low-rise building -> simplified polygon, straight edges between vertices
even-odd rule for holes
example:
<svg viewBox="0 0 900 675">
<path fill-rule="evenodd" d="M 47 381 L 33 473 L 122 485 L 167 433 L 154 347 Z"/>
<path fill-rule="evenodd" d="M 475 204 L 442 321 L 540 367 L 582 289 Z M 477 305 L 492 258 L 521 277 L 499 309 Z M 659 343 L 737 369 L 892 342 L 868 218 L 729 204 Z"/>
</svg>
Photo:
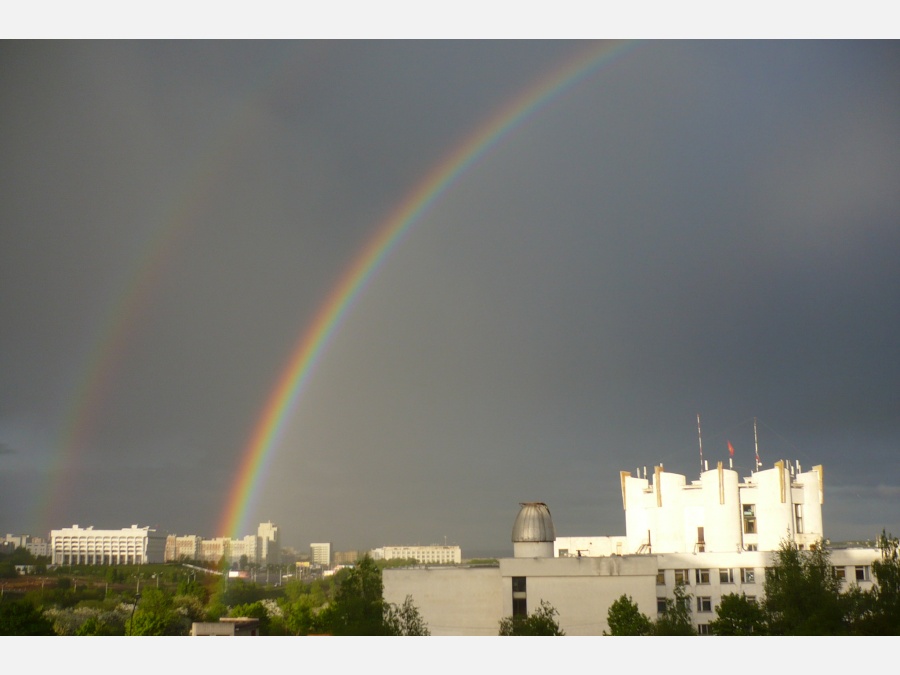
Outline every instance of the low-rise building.
<svg viewBox="0 0 900 675">
<path fill-rule="evenodd" d="M 166 534 L 153 528 L 134 526 L 117 530 L 97 530 L 92 527 L 82 528 L 76 524 L 71 527 L 51 531 L 52 564 L 61 565 L 122 565 L 156 563 L 162 563 L 165 559 Z"/>
<path fill-rule="evenodd" d="M 374 549 L 370 553 L 374 560 L 396 560 L 413 559 L 422 564 L 432 564 L 436 565 L 461 564 L 461 548 L 457 545 L 408 545 L 406 546 L 386 546 Z"/>
</svg>

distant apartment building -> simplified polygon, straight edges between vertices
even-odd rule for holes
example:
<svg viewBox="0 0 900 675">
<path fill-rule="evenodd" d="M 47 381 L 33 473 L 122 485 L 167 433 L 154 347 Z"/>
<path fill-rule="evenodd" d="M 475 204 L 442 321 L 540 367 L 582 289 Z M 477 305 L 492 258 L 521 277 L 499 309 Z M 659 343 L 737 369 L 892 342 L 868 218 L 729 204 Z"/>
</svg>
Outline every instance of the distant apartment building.
<svg viewBox="0 0 900 675">
<path fill-rule="evenodd" d="M 180 536 L 171 534 L 167 537 L 165 559 L 168 562 L 175 562 L 183 560 L 201 560 L 201 546 L 202 538 L 196 535 L 186 535 Z"/>
<path fill-rule="evenodd" d="M 231 564 L 240 562 L 242 556 L 246 556 L 246 562 L 256 564 L 259 559 L 259 539 L 254 535 L 248 535 L 241 539 L 222 538 L 204 539 L 200 543 L 200 560 L 211 562 L 219 561 L 224 557 Z"/>
<path fill-rule="evenodd" d="M 0 541 L 0 545 L 11 552 L 18 548 L 24 548 L 32 555 L 36 557 L 50 557 L 52 552 L 50 542 L 41 537 L 36 537 L 29 535 L 20 535 L 6 534 L 4 539 Z"/>
<path fill-rule="evenodd" d="M 257 536 L 259 540 L 259 558 L 256 562 L 262 565 L 281 563 L 281 555 L 280 536 L 278 527 L 271 522 L 260 523 L 258 529 Z"/>
<path fill-rule="evenodd" d="M 335 565 L 353 565 L 359 560 L 359 552 L 355 550 L 351 551 L 338 551 L 333 554 L 333 560 Z"/>
<path fill-rule="evenodd" d="M 82 528 L 76 524 L 71 527 L 51 531 L 51 544 L 52 564 L 61 565 L 122 565 L 156 563 L 161 563 L 165 561 L 166 534 L 151 528 L 135 525 L 117 530 L 97 530 L 92 527 Z"/>
<path fill-rule="evenodd" d="M 381 560 L 413 559 L 422 564 L 461 564 L 461 548 L 457 545 L 415 545 L 411 546 L 387 546 L 371 550 L 372 559 Z"/>
<path fill-rule="evenodd" d="M 242 557 L 246 556 L 246 563 L 256 565 L 279 564 L 281 560 L 279 529 L 274 523 L 268 522 L 260 524 L 256 535 L 248 535 L 240 539 L 235 539 L 224 537 L 204 539 L 196 535 L 171 535 L 167 538 L 165 556 L 166 561 L 176 561 L 187 559 L 211 562 L 218 562 L 225 556 L 229 564 L 240 563 Z"/>
<path fill-rule="evenodd" d="M 312 563 L 327 568 L 331 567 L 331 543 L 310 543 L 310 557 Z"/>
</svg>

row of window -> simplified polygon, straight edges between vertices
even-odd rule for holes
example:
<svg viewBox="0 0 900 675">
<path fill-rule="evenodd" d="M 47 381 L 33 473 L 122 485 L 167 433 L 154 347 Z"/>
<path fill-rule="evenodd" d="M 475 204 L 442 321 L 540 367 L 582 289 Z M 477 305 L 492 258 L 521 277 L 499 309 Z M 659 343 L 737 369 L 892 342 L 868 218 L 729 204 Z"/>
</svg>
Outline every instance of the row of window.
<svg viewBox="0 0 900 675">
<path fill-rule="evenodd" d="M 712 572 L 712 570 L 707 568 L 699 568 L 694 570 L 694 580 L 697 585 L 709 584 Z M 741 583 L 750 584 L 756 583 L 756 572 L 755 568 L 740 568 L 739 576 Z M 735 570 L 732 568 L 722 568 L 718 570 L 720 584 L 731 584 L 735 582 Z M 674 569 L 675 585 L 680 584 L 689 585 L 691 577 L 690 569 Z M 657 574 L 657 585 L 666 585 L 665 570 L 660 570 Z"/>
<path fill-rule="evenodd" d="M 739 578 L 733 568 L 719 568 L 718 572 L 719 584 L 733 584 L 738 577 L 743 584 L 756 584 L 756 568 L 739 568 Z M 708 568 L 698 568 L 693 570 L 694 585 L 706 585 L 711 583 L 711 577 L 714 572 Z M 870 566 L 853 566 L 853 578 L 858 582 L 866 582 L 870 580 Z M 690 585 L 691 575 L 689 569 L 674 569 L 675 584 Z M 833 567 L 833 574 L 837 579 L 847 579 L 847 567 Z M 666 585 L 665 570 L 660 570 L 657 574 L 657 585 Z"/>
</svg>

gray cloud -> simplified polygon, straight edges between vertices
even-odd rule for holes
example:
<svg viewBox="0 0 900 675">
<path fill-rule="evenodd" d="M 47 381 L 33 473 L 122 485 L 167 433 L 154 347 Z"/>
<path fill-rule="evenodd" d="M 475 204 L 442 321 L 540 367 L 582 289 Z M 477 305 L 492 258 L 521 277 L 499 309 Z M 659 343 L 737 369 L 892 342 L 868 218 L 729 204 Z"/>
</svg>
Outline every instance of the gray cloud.
<svg viewBox="0 0 900 675">
<path fill-rule="evenodd" d="M 693 475 L 698 467 L 695 414 L 702 413 L 705 456 L 723 458 L 730 439 L 740 467 L 752 467 L 752 417 L 759 417 L 761 458 L 826 465 L 826 524 L 833 539 L 875 536 L 897 510 L 897 496 L 877 478 L 895 472 L 900 423 L 894 407 L 898 292 L 900 140 L 897 45 L 877 42 L 649 42 L 635 46 L 537 111 L 459 178 L 393 249 L 334 334 L 291 414 L 248 518 L 279 522 L 289 544 L 331 539 L 338 548 L 453 539 L 467 551 L 504 548 L 519 500 L 545 500 L 563 534 L 623 532 L 617 472 L 662 461 L 671 470 Z M 0 431 L 17 449 L 15 474 L 2 475 L 0 527 L 12 531 L 85 523 L 147 522 L 178 532 L 214 534 L 251 432 L 297 341 L 347 267 L 393 208 L 477 126 L 583 45 L 569 42 L 19 43 L 1 44 L 0 154 Z M 67 461 L 67 488 L 46 523 L 35 500 Z M 70 415 L 90 399 L 92 414 L 78 448 L 65 444 Z M 107 369 L 89 398 L 84 388 L 99 352 Z M 868 486 L 856 502 L 840 486 Z"/>
</svg>

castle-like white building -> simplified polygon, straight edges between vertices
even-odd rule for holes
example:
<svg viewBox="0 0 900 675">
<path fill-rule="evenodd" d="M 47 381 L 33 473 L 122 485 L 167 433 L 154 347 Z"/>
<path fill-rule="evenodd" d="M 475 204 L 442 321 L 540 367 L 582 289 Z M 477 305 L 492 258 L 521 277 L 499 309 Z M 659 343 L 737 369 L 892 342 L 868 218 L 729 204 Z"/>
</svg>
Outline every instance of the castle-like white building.
<svg viewBox="0 0 900 675">
<path fill-rule="evenodd" d="M 693 481 L 657 466 L 650 476 L 621 472 L 620 480 L 626 524 L 626 535 L 557 537 L 548 506 L 542 503 L 522 503 L 513 530 L 514 557 L 501 559 L 496 567 L 415 568 L 385 569 L 383 573 L 385 600 L 399 604 L 410 594 L 434 635 L 496 635 L 501 617 L 531 613 L 545 599 L 557 610 L 560 627 L 569 635 L 599 635 L 609 630 L 606 620 L 609 606 L 624 594 L 630 596 L 642 612 L 653 618 L 665 609 L 666 598 L 672 598 L 676 584 L 685 584 L 691 597 L 693 620 L 698 633 L 706 634 L 722 596 L 735 593 L 758 599 L 764 594 L 765 569 L 772 566 L 775 553 L 786 539 L 804 550 L 824 540 L 822 509 L 824 494 L 822 466 L 804 472 L 798 464 L 779 461 L 770 469 L 756 471 L 745 477 L 720 464 Z M 848 589 L 854 583 L 864 590 L 872 586 L 871 564 L 880 554 L 876 548 L 830 550 L 835 572 Z"/>
</svg>

